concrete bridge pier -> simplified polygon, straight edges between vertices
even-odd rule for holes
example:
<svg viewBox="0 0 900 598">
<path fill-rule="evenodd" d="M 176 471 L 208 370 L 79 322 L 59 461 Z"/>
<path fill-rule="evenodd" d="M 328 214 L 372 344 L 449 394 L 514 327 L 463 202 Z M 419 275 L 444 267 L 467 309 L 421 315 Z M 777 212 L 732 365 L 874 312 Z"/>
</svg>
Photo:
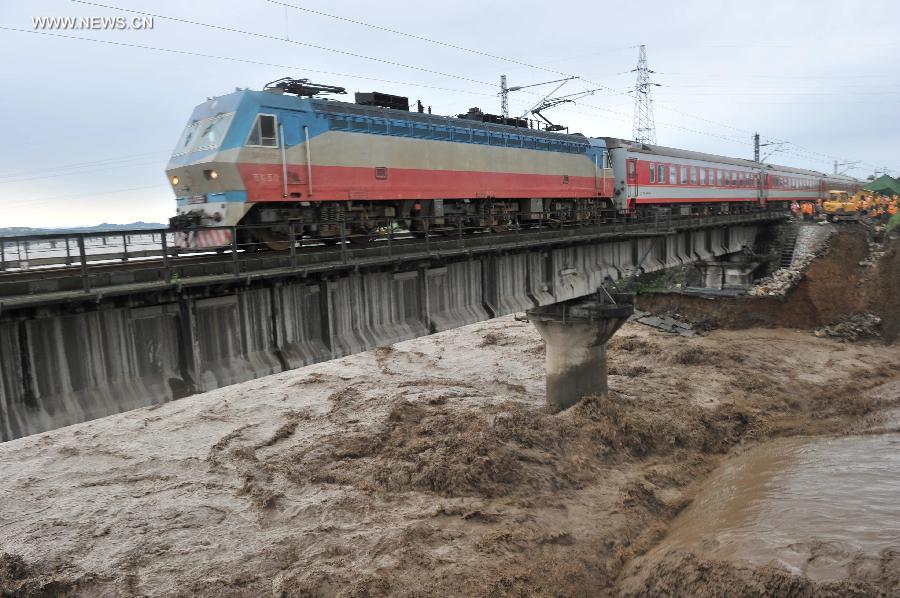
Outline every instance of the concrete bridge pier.
<svg viewBox="0 0 900 598">
<path fill-rule="evenodd" d="M 752 273 L 760 266 L 760 261 L 744 260 L 735 261 L 714 261 L 703 262 L 696 265 L 701 275 L 702 283 L 704 288 L 719 290 L 747 290 L 753 285 Z"/>
<path fill-rule="evenodd" d="M 607 370 L 607 342 L 634 311 L 633 295 L 618 293 L 610 295 L 602 290 L 596 294 L 527 310 L 528 319 L 534 324 L 546 343 L 546 384 L 548 404 L 553 411 L 560 411 L 572 406 L 584 396 L 595 394 L 601 395 L 608 393 Z"/>
</svg>

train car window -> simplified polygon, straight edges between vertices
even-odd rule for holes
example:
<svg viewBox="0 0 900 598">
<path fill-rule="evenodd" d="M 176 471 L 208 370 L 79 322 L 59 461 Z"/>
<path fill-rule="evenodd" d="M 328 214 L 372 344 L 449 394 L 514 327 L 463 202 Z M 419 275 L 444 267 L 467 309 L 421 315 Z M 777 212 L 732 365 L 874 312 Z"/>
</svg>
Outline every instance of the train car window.
<svg viewBox="0 0 900 598">
<path fill-rule="evenodd" d="M 680 166 L 681 175 L 680 180 L 681 184 L 687 184 L 689 178 L 688 167 L 684 166 Z"/>
<path fill-rule="evenodd" d="M 656 181 L 655 175 L 656 171 L 656 166 L 654 163 L 650 163 L 649 166 L 649 182 L 651 183 L 655 183 Z"/>
<path fill-rule="evenodd" d="M 387 133 L 387 125 L 386 121 L 379 119 L 373 119 L 371 123 L 370 131 L 373 133 L 383 134 Z"/>
<path fill-rule="evenodd" d="M 661 164 L 657 166 L 657 181 L 660 183 L 665 183 L 666 177 L 666 166 Z"/>
<path fill-rule="evenodd" d="M 700 168 L 699 171 L 699 184 L 702 185 L 706 185 L 706 180 L 707 170 L 704 168 Z"/>
<path fill-rule="evenodd" d="M 278 143 L 277 136 L 276 119 L 274 115 L 263 114 L 259 114 L 255 122 L 247 141 L 246 145 L 253 146 L 277 147 Z"/>
<path fill-rule="evenodd" d="M 691 183 L 692 185 L 696 185 L 698 182 L 698 169 L 695 167 L 691 167 L 690 177 Z"/>
<path fill-rule="evenodd" d="M 677 167 L 673 165 L 669 165 L 668 167 L 669 181 L 669 185 L 673 185 L 677 183 Z"/>
</svg>

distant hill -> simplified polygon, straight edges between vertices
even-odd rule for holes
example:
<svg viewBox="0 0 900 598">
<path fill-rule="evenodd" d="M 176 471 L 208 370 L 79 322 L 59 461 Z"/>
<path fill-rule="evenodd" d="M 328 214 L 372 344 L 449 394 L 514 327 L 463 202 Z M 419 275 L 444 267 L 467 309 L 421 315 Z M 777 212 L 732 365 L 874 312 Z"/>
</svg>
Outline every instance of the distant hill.
<svg viewBox="0 0 900 598">
<path fill-rule="evenodd" d="M 133 223 L 121 224 L 102 223 L 94 226 L 51 228 L 19 227 L 0 227 L 0 237 L 33 235 L 40 234 L 53 234 L 87 232 L 98 232 L 122 230 L 145 229 L 156 229 L 167 228 L 169 225 L 158 223 L 148 223 L 141 221 Z"/>
</svg>

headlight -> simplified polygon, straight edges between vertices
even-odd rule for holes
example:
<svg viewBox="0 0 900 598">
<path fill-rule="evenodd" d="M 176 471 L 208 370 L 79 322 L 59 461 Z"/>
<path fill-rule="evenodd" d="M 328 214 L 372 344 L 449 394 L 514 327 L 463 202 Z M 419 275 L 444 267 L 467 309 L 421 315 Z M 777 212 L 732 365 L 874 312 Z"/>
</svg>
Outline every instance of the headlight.
<svg viewBox="0 0 900 598">
<path fill-rule="evenodd" d="M 179 182 L 179 178 L 176 174 L 171 177 L 171 181 L 172 185 L 177 186 Z"/>
<path fill-rule="evenodd" d="M 213 170 L 204 170 L 204 174 L 208 180 L 213 180 L 217 179 L 219 175 L 218 175 L 217 171 Z"/>
</svg>

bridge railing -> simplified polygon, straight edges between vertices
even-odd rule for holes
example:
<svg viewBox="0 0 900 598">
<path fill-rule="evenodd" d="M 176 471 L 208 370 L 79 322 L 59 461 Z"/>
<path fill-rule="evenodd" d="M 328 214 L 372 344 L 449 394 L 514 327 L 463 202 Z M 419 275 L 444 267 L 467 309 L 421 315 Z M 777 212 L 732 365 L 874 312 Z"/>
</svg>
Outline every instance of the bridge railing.
<svg viewBox="0 0 900 598">
<path fill-rule="evenodd" d="M 318 222 L 318 235 L 305 223 L 293 222 L 274 229 L 269 224 L 197 229 L 157 229 L 36 235 L 0 238 L 0 298 L 26 294 L 79 291 L 88 292 L 102 288 L 147 284 L 201 284 L 210 277 L 242 277 L 269 270 L 287 269 L 300 270 L 442 256 L 629 235 L 659 235 L 683 228 L 712 226 L 784 217 L 785 212 L 770 210 L 722 215 L 674 215 L 668 210 L 641 218 L 602 212 L 583 214 L 568 212 L 517 213 L 481 220 L 468 216 L 389 218 L 369 219 L 362 228 L 358 222 L 334 221 Z M 196 247 L 202 230 L 203 243 L 220 242 L 218 246 Z"/>
</svg>

